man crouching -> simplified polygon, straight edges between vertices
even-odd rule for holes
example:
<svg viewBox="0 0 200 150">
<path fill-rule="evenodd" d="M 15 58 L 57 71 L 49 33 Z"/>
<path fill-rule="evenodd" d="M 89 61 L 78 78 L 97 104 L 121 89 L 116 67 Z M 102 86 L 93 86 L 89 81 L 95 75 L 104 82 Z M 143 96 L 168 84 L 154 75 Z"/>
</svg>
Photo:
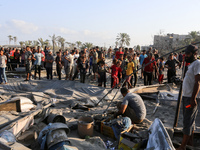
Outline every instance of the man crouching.
<svg viewBox="0 0 200 150">
<path fill-rule="evenodd" d="M 116 116 L 121 115 L 129 117 L 132 121 L 132 123 L 140 123 L 145 119 L 146 115 L 146 108 L 144 104 L 143 100 L 139 95 L 134 93 L 130 93 L 128 89 L 126 88 L 121 88 L 121 93 L 123 96 L 124 97 L 123 102 L 119 102 L 117 106 L 119 111 L 116 114 L 115 112 L 115 117 L 118 117 Z"/>
</svg>

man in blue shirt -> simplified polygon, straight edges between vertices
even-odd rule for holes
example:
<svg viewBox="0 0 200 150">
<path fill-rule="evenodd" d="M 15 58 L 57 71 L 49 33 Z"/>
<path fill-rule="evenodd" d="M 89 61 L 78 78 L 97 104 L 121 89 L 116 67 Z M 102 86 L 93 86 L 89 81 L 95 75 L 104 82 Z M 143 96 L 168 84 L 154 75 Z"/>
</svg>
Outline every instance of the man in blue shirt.
<svg viewBox="0 0 200 150">
<path fill-rule="evenodd" d="M 39 78 L 40 81 L 41 71 L 41 61 L 44 56 L 41 52 L 41 49 L 39 45 L 38 47 L 35 54 L 34 53 L 34 58 L 32 58 L 36 61 L 34 62 L 35 68 L 35 74 L 34 78 L 36 79 L 36 75 L 38 72 Z"/>
<path fill-rule="evenodd" d="M 140 66 L 142 66 L 144 59 L 148 56 L 146 54 L 146 50 L 142 50 L 144 51 L 142 53 L 139 57 Z M 140 79 L 144 78 L 143 77 L 143 69 L 141 69 L 141 78 Z"/>
</svg>

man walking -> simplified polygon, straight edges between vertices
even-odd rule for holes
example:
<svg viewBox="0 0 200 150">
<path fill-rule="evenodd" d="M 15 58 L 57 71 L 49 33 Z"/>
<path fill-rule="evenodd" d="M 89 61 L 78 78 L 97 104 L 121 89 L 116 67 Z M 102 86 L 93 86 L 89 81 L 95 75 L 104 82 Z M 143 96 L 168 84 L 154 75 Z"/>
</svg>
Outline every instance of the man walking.
<svg viewBox="0 0 200 150">
<path fill-rule="evenodd" d="M 182 99 L 183 103 L 183 138 L 181 146 L 177 149 L 180 150 L 184 150 L 186 149 L 186 145 L 192 145 L 193 143 L 193 136 L 195 125 L 195 121 L 197 114 L 198 111 L 197 106 L 197 100 L 199 100 L 200 96 L 199 90 L 200 88 L 200 60 L 197 60 L 197 52 L 198 48 L 197 47 L 193 45 L 190 45 L 186 48 L 185 53 L 185 60 L 187 63 L 191 63 L 188 67 L 188 71 L 187 71 L 183 81 L 183 95 Z M 185 107 L 189 105 L 191 107 L 187 108 Z"/>
</svg>

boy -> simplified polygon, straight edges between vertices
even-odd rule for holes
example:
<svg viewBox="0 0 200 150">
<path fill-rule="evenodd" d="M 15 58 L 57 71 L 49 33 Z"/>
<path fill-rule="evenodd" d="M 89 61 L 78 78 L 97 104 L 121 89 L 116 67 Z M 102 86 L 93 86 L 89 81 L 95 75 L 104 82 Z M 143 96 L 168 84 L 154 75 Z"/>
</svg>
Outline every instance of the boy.
<svg viewBox="0 0 200 150">
<path fill-rule="evenodd" d="M 56 52 L 57 56 L 55 60 L 56 62 L 56 66 L 57 74 L 59 78 L 60 81 L 61 79 L 61 72 L 62 66 L 61 53 L 60 52 Z"/>
<path fill-rule="evenodd" d="M 127 65 L 126 75 L 127 77 L 126 81 L 128 84 L 128 89 L 132 88 L 132 86 L 130 82 L 132 75 L 131 74 L 133 73 L 134 67 L 134 63 L 132 61 L 132 57 L 130 56 L 128 56 L 128 61 L 129 61 Z"/>
<path fill-rule="evenodd" d="M 160 58 L 159 67 L 159 73 L 158 80 L 159 84 L 162 84 L 163 83 L 164 73 L 163 75 L 164 67 L 164 58 L 162 57 Z"/>
<path fill-rule="evenodd" d="M 80 72 L 80 81 L 81 83 L 85 83 L 85 78 L 87 71 L 89 67 L 88 63 L 86 62 L 86 58 L 87 57 L 83 56 L 81 58 L 81 64 L 80 62 L 78 68 Z"/>
<path fill-rule="evenodd" d="M 100 61 L 99 63 L 98 72 L 98 86 L 102 86 L 102 83 L 104 83 L 104 87 L 106 88 L 106 74 L 107 70 L 106 67 L 108 66 L 106 66 L 104 61 Z"/>
</svg>

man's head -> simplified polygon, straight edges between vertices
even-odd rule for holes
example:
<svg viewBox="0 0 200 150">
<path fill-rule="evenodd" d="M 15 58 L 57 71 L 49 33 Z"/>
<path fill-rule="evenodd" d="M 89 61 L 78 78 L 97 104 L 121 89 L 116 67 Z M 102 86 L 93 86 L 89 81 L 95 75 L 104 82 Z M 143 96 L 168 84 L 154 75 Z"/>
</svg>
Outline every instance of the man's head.
<svg viewBox="0 0 200 150">
<path fill-rule="evenodd" d="M 1 57 L 2 55 L 3 57 L 3 53 L 4 53 L 2 49 L 0 52 Z"/>
<path fill-rule="evenodd" d="M 118 59 L 123 60 L 123 54 L 120 54 L 120 58 Z"/>
<path fill-rule="evenodd" d="M 121 52 L 122 51 L 122 47 L 119 47 L 119 52 Z"/>
<path fill-rule="evenodd" d="M 74 55 L 75 53 L 74 49 L 73 51 L 72 49 L 71 54 Z"/>
<path fill-rule="evenodd" d="M 100 61 L 99 63 L 101 64 L 99 65 L 103 67 L 105 65 L 105 61 Z"/>
<path fill-rule="evenodd" d="M 121 65 L 121 61 L 119 59 L 117 62 L 117 65 L 115 66 L 120 67 Z"/>
<path fill-rule="evenodd" d="M 129 63 L 130 62 L 132 61 L 132 57 L 130 56 L 128 56 Z"/>
<path fill-rule="evenodd" d="M 189 63 L 191 63 L 195 60 L 196 60 L 197 55 L 198 51 L 198 47 L 194 45 L 189 45 L 185 50 L 185 61 Z"/>
<path fill-rule="evenodd" d="M 60 56 L 60 52 L 56 52 L 56 55 L 59 56 Z"/>
<path fill-rule="evenodd" d="M 126 95 L 129 91 L 127 88 L 124 87 L 122 88 L 121 89 L 121 93 L 123 96 L 124 98 Z"/>
<path fill-rule="evenodd" d="M 37 51 L 39 54 L 41 52 L 41 48 L 42 47 L 38 46 Z"/>
<path fill-rule="evenodd" d="M 26 46 L 26 50 L 29 51 L 30 51 L 30 47 L 28 46 Z"/>
<path fill-rule="evenodd" d="M 146 50 L 143 50 L 143 55 L 145 55 L 146 54 Z"/>
<path fill-rule="evenodd" d="M 151 52 L 148 54 L 148 58 L 151 59 L 152 59 L 153 55 Z"/>
<path fill-rule="evenodd" d="M 172 52 L 169 56 L 169 60 L 173 60 L 173 54 Z"/>
<path fill-rule="evenodd" d="M 49 55 L 52 55 L 52 51 L 50 49 L 48 52 Z"/>
</svg>

